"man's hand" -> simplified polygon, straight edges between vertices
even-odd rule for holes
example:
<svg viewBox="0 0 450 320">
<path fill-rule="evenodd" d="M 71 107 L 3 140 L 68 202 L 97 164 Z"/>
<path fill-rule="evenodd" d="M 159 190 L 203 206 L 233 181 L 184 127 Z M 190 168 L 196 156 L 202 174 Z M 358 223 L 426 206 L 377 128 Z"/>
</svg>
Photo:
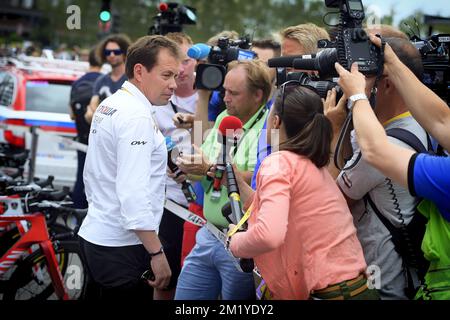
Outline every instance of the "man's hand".
<svg viewBox="0 0 450 320">
<path fill-rule="evenodd" d="M 92 121 L 93 116 L 96 110 L 100 103 L 99 96 L 95 95 L 91 98 L 89 105 L 88 105 L 84 116 L 86 121 L 90 124 Z"/>
<path fill-rule="evenodd" d="M 344 92 L 346 96 L 350 97 L 355 94 L 366 93 L 366 80 L 364 75 L 358 71 L 358 65 L 356 62 L 352 64 L 351 68 L 351 72 L 348 71 L 338 63 L 336 61 L 335 67 L 340 77 L 338 83 Z"/>
<path fill-rule="evenodd" d="M 384 55 L 384 72 L 382 72 L 386 75 L 389 75 L 391 71 L 392 66 L 397 63 L 400 63 L 400 61 L 396 54 L 394 52 L 391 47 L 388 43 L 385 44 Z M 370 34 L 369 36 L 372 43 L 378 47 L 381 48 L 381 39 L 378 37 L 374 35 Z"/>
<path fill-rule="evenodd" d="M 176 174 L 171 171 L 171 170 L 167 168 L 167 175 L 168 177 L 173 179 L 177 184 L 181 184 L 183 182 L 187 180 L 187 176 L 183 174 L 182 174 L 177 177 L 176 178 Z"/>
<path fill-rule="evenodd" d="M 153 281 L 148 280 L 148 284 L 153 287 L 157 289 L 165 289 L 169 284 L 171 276 L 171 270 L 166 257 L 164 253 L 153 256 L 150 262 L 151 267 L 155 276 L 155 280 Z"/>
<path fill-rule="evenodd" d="M 194 115 L 187 113 L 176 113 L 172 118 L 173 121 L 175 126 L 178 128 L 185 129 L 189 129 L 193 128 L 194 121 L 195 119 Z"/>
<path fill-rule="evenodd" d="M 334 135 L 338 135 L 347 116 L 347 111 L 345 105 L 347 98 L 344 94 L 336 105 L 336 89 L 334 88 L 327 92 L 327 96 L 325 100 L 323 100 L 324 106 L 324 112 L 325 116 L 329 119 L 332 125 Z"/>
<path fill-rule="evenodd" d="M 236 180 L 239 186 L 240 187 L 242 183 L 246 183 L 245 179 L 241 171 L 238 169 L 237 168 L 235 164 L 232 164 L 233 169 Z M 214 179 L 217 168 L 217 166 L 216 165 L 210 167 L 206 175 Z M 221 181 L 221 185 L 228 187 L 227 180 L 227 175 L 225 170 Z"/>
<path fill-rule="evenodd" d="M 176 163 L 180 170 L 188 174 L 203 176 L 207 174 L 208 170 L 211 166 L 208 159 L 203 153 L 201 149 L 195 145 L 193 146 L 195 153 L 193 154 L 184 154 L 178 157 Z"/>
</svg>

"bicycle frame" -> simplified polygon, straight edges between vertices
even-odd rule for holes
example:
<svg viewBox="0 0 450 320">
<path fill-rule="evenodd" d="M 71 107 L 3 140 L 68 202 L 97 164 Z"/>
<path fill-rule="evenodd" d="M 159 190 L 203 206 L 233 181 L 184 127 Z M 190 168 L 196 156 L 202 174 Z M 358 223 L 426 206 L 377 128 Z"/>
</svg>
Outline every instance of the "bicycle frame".
<svg viewBox="0 0 450 320">
<path fill-rule="evenodd" d="M 64 300 L 68 300 L 69 298 L 59 267 L 52 241 L 51 241 L 47 230 L 47 226 L 45 216 L 41 213 L 22 216 L 0 216 L 0 222 L 27 222 L 31 227 L 24 233 L 21 232 L 22 236 L 0 259 L 0 275 L 4 274 L 7 270 L 17 262 L 22 256 L 28 252 L 32 245 L 39 244 L 39 245 L 45 256 L 47 263 L 48 269 L 55 292 L 60 299 Z"/>
</svg>

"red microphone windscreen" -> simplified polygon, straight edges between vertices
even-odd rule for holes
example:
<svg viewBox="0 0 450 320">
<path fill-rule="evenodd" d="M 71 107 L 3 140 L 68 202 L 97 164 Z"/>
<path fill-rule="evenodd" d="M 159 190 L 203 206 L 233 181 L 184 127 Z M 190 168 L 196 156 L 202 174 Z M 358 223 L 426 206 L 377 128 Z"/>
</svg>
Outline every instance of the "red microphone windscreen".
<svg viewBox="0 0 450 320">
<path fill-rule="evenodd" d="M 242 129 L 243 125 L 240 119 L 234 116 L 227 116 L 222 119 L 222 120 L 218 128 L 219 132 L 224 136 L 228 135 L 226 133 L 234 135 L 236 130 Z"/>
</svg>

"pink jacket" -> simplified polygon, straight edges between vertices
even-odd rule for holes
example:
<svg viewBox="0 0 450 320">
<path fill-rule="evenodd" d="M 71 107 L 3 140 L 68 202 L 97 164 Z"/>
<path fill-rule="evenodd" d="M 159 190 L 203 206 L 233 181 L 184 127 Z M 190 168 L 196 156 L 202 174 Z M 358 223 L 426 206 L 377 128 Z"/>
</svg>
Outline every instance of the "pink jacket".
<svg viewBox="0 0 450 320">
<path fill-rule="evenodd" d="M 281 151 L 271 155 L 264 160 L 257 175 L 257 187 L 252 206 L 252 213 L 249 220 L 249 228 L 247 232 L 240 232 L 232 236 L 230 249 L 235 256 L 254 259 L 257 266 L 275 299 L 308 299 L 312 290 L 325 288 L 329 285 L 357 277 L 366 267 L 361 245 L 357 237 L 351 214 L 345 200 L 326 167 L 319 169 L 308 159 L 288 151 Z"/>
</svg>

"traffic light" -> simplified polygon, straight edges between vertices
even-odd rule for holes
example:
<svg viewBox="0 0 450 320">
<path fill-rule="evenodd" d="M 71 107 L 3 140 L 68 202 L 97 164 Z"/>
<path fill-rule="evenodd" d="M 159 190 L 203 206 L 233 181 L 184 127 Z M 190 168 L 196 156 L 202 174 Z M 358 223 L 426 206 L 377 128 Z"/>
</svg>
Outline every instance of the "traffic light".
<svg viewBox="0 0 450 320">
<path fill-rule="evenodd" d="M 102 3 L 100 11 L 99 16 L 100 21 L 104 23 L 109 22 L 111 19 L 111 0 L 102 0 Z"/>
<path fill-rule="evenodd" d="M 112 19 L 112 23 L 111 32 L 114 33 L 120 33 L 120 17 L 119 13 L 115 12 L 113 12 Z"/>
</svg>

